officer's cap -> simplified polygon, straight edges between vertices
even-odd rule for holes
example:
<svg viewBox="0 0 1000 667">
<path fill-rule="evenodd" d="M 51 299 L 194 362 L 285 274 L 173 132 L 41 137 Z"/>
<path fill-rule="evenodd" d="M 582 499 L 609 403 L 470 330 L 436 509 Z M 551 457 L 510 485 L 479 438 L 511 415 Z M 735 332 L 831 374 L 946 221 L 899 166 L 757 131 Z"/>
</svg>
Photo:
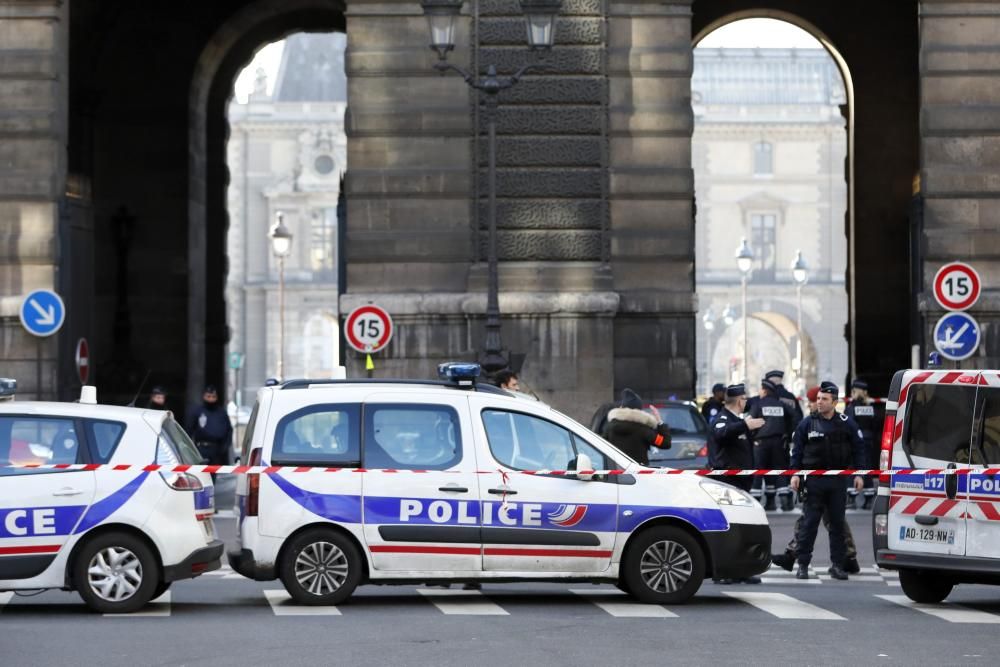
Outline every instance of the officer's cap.
<svg viewBox="0 0 1000 667">
<path fill-rule="evenodd" d="M 713 394 L 719 392 L 725 391 L 726 390 L 726 386 L 722 383 L 717 383 L 712 386 L 712 392 Z"/>
<path fill-rule="evenodd" d="M 204 388 L 203 393 L 212 394 L 217 394 L 218 392 L 216 386 L 213 384 L 206 384 Z"/>
<path fill-rule="evenodd" d="M 166 395 L 166 392 L 163 387 L 158 385 L 151 388 L 150 395 Z"/>
<path fill-rule="evenodd" d="M 740 383 L 741 384 L 737 384 L 729 385 L 726 389 L 726 397 L 733 398 L 745 395 L 746 393 L 744 384 Z"/>
<path fill-rule="evenodd" d="M 852 382 L 851 387 L 852 389 L 855 388 L 863 390 L 867 392 L 869 388 L 867 383 L 861 380 L 856 379 Z"/>
<path fill-rule="evenodd" d="M 777 385 L 768 379 L 766 378 L 761 381 L 761 387 L 766 390 L 773 392 L 777 392 Z"/>
<path fill-rule="evenodd" d="M 768 379 L 776 377 L 780 380 L 784 378 L 784 371 L 777 369 L 766 372 L 764 378 Z"/>
<path fill-rule="evenodd" d="M 621 392 L 620 397 L 620 406 L 626 408 L 637 409 L 641 410 L 643 407 L 643 402 L 640 396 L 635 391 L 625 387 Z"/>
<path fill-rule="evenodd" d="M 819 391 L 821 393 L 825 393 L 829 394 L 834 398 L 838 397 L 839 393 L 839 387 L 834 383 L 830 381 L 825 381 L 821 383 Z"/>
</svg>

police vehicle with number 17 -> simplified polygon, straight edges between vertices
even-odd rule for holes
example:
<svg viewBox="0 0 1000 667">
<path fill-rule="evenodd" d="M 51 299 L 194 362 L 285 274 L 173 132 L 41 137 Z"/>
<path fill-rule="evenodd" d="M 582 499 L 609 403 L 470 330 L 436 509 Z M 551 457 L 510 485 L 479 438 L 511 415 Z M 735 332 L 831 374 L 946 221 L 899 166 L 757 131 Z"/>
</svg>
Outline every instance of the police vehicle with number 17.
<svg viewBox="0 0 1000 667">
<path fill-rule="evenodd" d="M 273 470 L 240 475 L 237 484 L 239 511 L 238 548 L 229 554 L 234 570 L 255 580 L 280 579 L 291 596 L 301 604 L 330 605 L 345 601 L 360 584 L 544 581 L 612 582 L 646 603 L 679 603 L 692 598 L 706 576 L 744 578 L 763 572 L 769 566 L 771 534 L 764 511 L 751 496 L 723 482 L 696 476 L 653 474 L 588 429 L 544 404 L 476 381 L 478 365 L 453 363 L 440 366 L 441 381 L 372 380 L 292 381 L 260 389 L 243 444 L 243 461 Z M 621 474 L 594 474 L 607 469 Z"/>
</svg>

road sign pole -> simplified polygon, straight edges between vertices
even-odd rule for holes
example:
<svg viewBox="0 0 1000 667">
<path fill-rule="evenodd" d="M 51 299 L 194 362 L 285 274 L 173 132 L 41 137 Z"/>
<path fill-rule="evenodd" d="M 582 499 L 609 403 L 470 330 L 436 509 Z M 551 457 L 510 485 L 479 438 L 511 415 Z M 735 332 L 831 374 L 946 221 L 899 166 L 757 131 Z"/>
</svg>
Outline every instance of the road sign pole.
<svg viewBox="0 0 1000 667">
<path fill-rule="evenodd" d="M 40 337 L 35 339 L 37 343 L 36 364 L 36 388 L 37 400 L 42 401 L 42 357 L 43 349 L 42 340 Z"/>
</svg>

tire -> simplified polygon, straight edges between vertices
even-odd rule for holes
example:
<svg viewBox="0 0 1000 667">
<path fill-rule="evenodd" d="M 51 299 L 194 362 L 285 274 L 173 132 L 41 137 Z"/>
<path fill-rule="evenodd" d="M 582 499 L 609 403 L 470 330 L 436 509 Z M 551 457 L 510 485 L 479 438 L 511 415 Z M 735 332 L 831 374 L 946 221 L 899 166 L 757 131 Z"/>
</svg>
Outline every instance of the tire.
<svg viewBox="0 0 1000 667">
<path fill-rule="evenodd" d="M 166 592 L 169 590 L 172 582 L 164 582 L 160 581 L 157 585 L 151 598 L 151 600 L 156 600 Z"/>
<path fill-rule="evenodd" d="M 293 538 L 286 546 L 279 568 L 279 576 L 290 596 L 298 603 L 308 605 L 337 605 L 347 600 L 361 581 L 363 568 L 362 558 L 355 545 L 347 538 L 335 531 L 326 529 L 313 529 Z"/>
<path fill-rule="evenodd" d="M 648 529 L 639 534 L 629 548 L 623 563 L 622 581 L 633 596 L 642 602 L 656 604 L 677 604 L 685 602 L 695 595 L 702 583 L 706 568 L 706 559 L 703 551 L 697 540 L 684 530 L 673 526 L 656 526 Z"/>
<path fill-rule="evenodd" d="M 900 584 L 904 594 L 914 602 L 932 604 L 940 603 L 950 594 L 954 587 L 954 583 L 931 571 L 908 570 L 904 569 L 899 572 Z"/>
<path fill-rule="evenodd" d="M 74 586 L 83 600 L 93 611 L 101 613 L 130 613 L 138 610 L 152 600 L 162 575 L 156 558 L 152 550 L 139 538 L 126 533 L 114 532 L 101 535 L 87 541 L 76 555 L 72 568 Z"/>
</svg>

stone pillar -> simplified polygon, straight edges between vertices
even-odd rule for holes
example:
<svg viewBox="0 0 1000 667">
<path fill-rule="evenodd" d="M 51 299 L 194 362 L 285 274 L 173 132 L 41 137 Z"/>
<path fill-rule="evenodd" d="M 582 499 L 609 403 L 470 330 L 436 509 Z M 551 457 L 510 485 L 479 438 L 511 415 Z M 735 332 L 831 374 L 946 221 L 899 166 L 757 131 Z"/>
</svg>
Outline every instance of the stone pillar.
<svg viewBox="0 0 1000 667">
<path fill-rule="evenodd" d="M 621 299 L 614 332 L 615 390 L 628 386 L 647 396 L 693 396 L 695 380 L 695 345 L 693 171 L 691 167 L 691 140 L 694 119 L 690 101 L 690 82 L 692 71 L 691 0 L 611 0 L 608 13 L 609 141 L 610 256 L 615 288 Z"/>
<path fill-rule="evenodd" d="M 955 260 L 967 261 L 978 270 L 984 289 L 978 303 L 969 311 L 982 325 L 981 345 L 973 357 L 954 365 L 969 368 L 995 368 L 1000 365 L 1000 40 L 1000 4 L 992 1 L 920 0 L 921 154 L 920 184 L 924 200 L 923 232 L 918 260 L 922 268 L 922 292 L 918 300 L 927 343 L 925 353 L 933 350 L 933 328 L 942 313 L 934 298 L 932 280 L 942 264 Z"/>
<path fill-rule="evenodd" d="M 20 398 L 55 398 L 58 356 L 57 335 L 40 341 L 27 334 L 20 325 L 18 311 L 24 294 L 39 288 L 57 287 L 59 203 L 65 190 L 68 83 L 68 3 L 57 0 L 0 0 L 0 374 L 18 379 Z"/>
</svg>

